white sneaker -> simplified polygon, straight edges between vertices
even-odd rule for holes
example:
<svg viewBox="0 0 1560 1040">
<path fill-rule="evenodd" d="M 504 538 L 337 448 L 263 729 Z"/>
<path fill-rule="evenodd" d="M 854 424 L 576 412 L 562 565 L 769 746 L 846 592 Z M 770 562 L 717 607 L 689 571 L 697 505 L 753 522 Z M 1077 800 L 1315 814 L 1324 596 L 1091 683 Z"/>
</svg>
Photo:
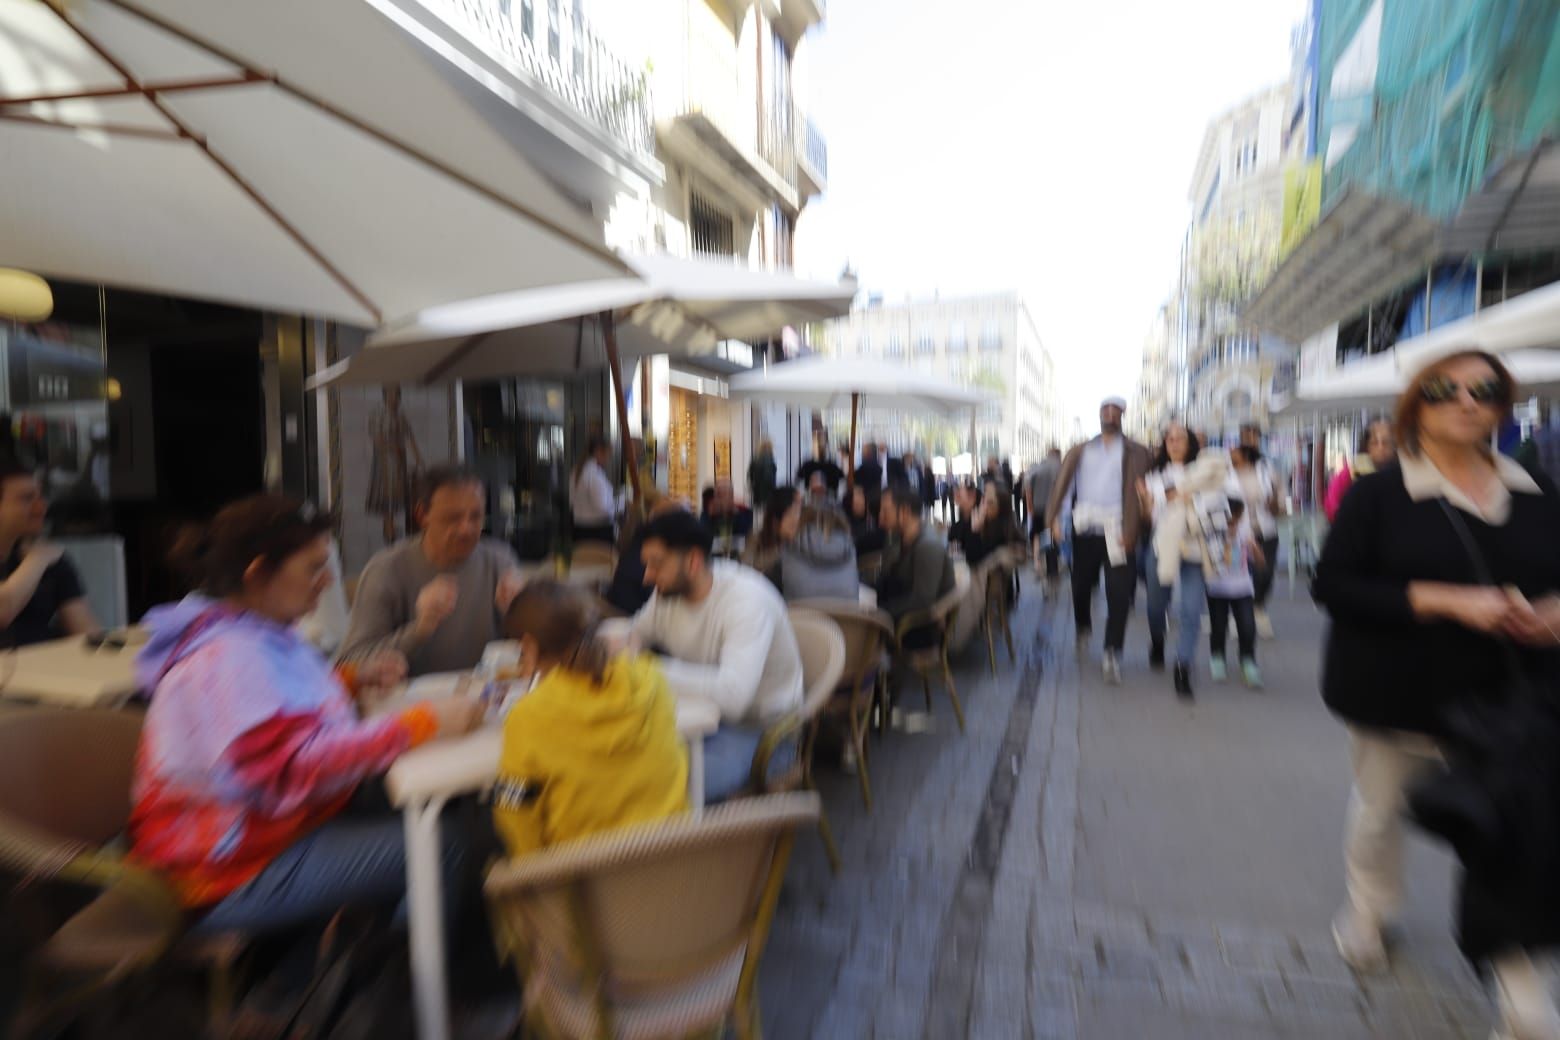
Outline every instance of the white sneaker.
<svg viewBox="0 0 1560 1040">
<path fill-rule="evenodd" d="M 854 747 L 847 743 L 842 750 L 840 765 L 841 771 L 847 775 L 855 776 L 859 770 L 857 755 Z"/>
<path fill-rule="evenodd" d="M 1275 637 L 1274 628 L 1270 616 L 1265 608 L 1256 608 L 1254 612 L 1256 627 L 1259 637 L 1270 640 Z"/>
<path fill-rule="evenodd" d="M 1117 686 L 1121 685 L 1122 679 L 1119 654 L 1113 651 L 1105 651 L 1103 666 L 1103 678 L 1108 685 Z"/>
<path fill-rule="evenodd" d="M 1335 918 L 1332 925 L 1332 934 L 1340 956 L 1355 971 L 1361 974 L 1377 974 L 1386 970 L 1389 962 L 1387 951 L 1379 923 L 1366 921 L 1351 908 L 1345 907 Z"/>
</svg>

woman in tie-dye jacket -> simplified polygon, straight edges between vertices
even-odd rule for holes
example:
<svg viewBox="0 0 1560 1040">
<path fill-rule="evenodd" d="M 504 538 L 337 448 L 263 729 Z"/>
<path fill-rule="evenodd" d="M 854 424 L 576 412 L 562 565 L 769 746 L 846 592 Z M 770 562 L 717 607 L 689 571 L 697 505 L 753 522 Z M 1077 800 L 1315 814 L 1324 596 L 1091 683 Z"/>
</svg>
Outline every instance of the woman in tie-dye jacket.
<svg viewBox="0 0 1560 1040">
<path fill-rule="evenodd" d="M 228 506 L 177 551 L 202 577 L 202 592 L 146 615 L 151 638 L 136 662 L 143 687 L 152 693 L 136 765 L 130 833 L 133 858 L 167 876 L 187 908 L 205 913 L 202 927 L 262 930 L 286 927 L 332 912 L 345 903 L 394 903 L 404 892 L 404 848 L 400 820 L 388 815 L 339 816 L 361 781 L 384 771 L 402 752 L 441 733 L 465 732 L 477 721 L 474 707 L 465 701 L 425 704 L 369 721 L 359 719 L 348 690 L 353 682 L 392 682 L 404 674 L 405 662 L 389 656 L 363 664 L 354 675 L 340 675 L 293 629 L 329 585 L 329 520 L 304 502 L 262 494 Z"/>
</svg>

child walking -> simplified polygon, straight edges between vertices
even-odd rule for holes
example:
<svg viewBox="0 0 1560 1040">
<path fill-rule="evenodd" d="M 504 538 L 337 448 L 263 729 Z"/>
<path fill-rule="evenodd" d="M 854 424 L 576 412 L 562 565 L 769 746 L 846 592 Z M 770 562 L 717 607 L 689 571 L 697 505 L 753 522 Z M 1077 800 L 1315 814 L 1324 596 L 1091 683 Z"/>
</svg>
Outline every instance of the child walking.
<svg viewBox="0 0 1560 1040">
<path fill-rule="evenodd" d="M 1210 537 L 1208 546 L 1212 557 L 1212 571 L 1206 582 L 1211 634 L 1210 674 L 1216 683 L 1227 679 L 1226 647 L 1229 618 L 1233 614 L 1237 633 L 1241 672 L 1246 685 L 1253 690 L 1262 688 L 1262 679 L 1256 660 L 1255 587 L 1251 572 L 1252 561 L 1262 566 L 1264 557 L 1245 515 L 1245 503 L 1236 497 L 1228 499 L 1228 522 L 1222 536 Z"/>
</svg>

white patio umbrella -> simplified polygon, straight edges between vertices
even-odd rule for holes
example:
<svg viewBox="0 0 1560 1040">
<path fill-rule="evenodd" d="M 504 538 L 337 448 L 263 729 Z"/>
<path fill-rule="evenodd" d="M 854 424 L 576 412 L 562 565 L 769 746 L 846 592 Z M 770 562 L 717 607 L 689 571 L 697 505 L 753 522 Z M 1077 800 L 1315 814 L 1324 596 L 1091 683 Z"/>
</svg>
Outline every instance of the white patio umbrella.
<svg viewBox="0 0 1560 1040">
<path fill-rule="evenodd" d="M 458 93 L 425 31 L 386 0 L 0 0 L 0 263 L 50 275 L 325 317 L 369 327 L 450 300 L 515 288 L 622 277 L 628 270 L 605 246 L 587 214 L 550 185 Z"/>
<path fill-rule="evenodd" d="M 913 412 L 930 411 L 948 416 L 975 408 L 993 398 L 989 392 L 953 385 L 946 377 L 871 358 L 839 358 L 815 356 L 736 376 L 729 383 L 731 394 L 749 399 L 784 402 L 821 410 L 850 404 L 851 418 L 849 478 L 852 482 L 859 410 L 863 400 L 871 406 Z"/>
<path fill-rule="evenodd" d="M 475 381 L 521 375 L 551 374 L 605 366 L 611 368 L 622 435 L 626 438 L 628 425 L 619 349 L 633 357 L 664 353 L 685 358 L 710 353 L 723 341 L 764 339 L 789 326 L 847 314 L 855 292 L 854 282 L 818 282 L 716 262 L 650 256 L 626 258 L 637 277 L 506 293 L 430 309 L 375 333 L 364 350 L 314 377 L 310 385 L 429 384 L 456 379 Z M 637 485 L 637 469 L 630 467 L 630 477 Z"/>
<path fill-rule="evenodd" d="M 855 290 L 854 282 L 821 282 L 721 263 L 657 255 L 625 257 L 634 277 L 499 294 L 432 308 L 376 331 L 363 351 L 317 376 L 314 385 L 430 384 L 455 379 L 474 381 L 519 375 L 552 374 L 609 365 L 613 341 L 629 356 L 664 354 L 685 357 L 711 353 L 721 341 L 764 339 L 786 327 L 837 317 L 848 312 Z M 614 336 L 608 337 L 604 315 L 612 315 Z"/>
</svg>

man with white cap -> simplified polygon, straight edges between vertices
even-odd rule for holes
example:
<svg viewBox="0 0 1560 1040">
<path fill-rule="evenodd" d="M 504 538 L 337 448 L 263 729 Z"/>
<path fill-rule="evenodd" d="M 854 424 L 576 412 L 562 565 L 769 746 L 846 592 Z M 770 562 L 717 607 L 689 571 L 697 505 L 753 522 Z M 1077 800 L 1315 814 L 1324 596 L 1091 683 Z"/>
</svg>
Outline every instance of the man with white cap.
<svg viewBox="0 0 1560 1040">
<path fill-rule="evenodd" d="M 1140 506 L 1135 488 L 1151 467 L 1150 449 L 1124 436 L 1121 425 L 1127 402 L 1122 397 L 1106 397 L 1100 408 L 1101 435 L 1072 449 L 1063 460 L 1046 514 L 1052 518 L 1052 536 L 1060 543 L 1062 506 L 1071 495 L 1073 536 L 1072 584 L 1077 635 L 1080 649 L 1086 646 L 1092 627 L 1092 597 L 1103 568 L 1106 580 L 1107 622 L 1104 646 L 1103 674 L 1107 684 L 1120 683 L 1120 661 L 1136 578 L 1134 562 L 1137 546 L 1144 532 Z"/>
</svg>

